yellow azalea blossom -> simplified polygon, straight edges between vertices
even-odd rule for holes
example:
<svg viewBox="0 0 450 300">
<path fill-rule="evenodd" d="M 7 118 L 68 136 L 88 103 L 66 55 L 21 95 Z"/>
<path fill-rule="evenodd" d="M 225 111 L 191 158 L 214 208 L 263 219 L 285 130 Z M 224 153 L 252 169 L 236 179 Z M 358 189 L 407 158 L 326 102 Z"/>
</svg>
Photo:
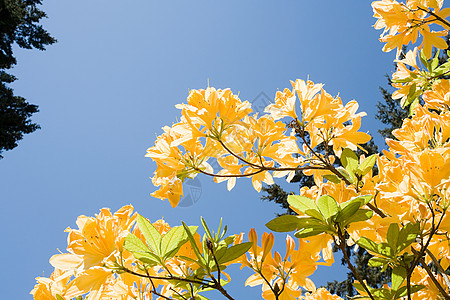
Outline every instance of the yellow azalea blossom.
<svg viewBox="0 0 450 300">
<path fill-rule="evenodd" d="M 34 288 L 34 289 L 29 293 L 33 295 L 33 299 L 38 300 L 57 300 L 56 295 L 60 295 L 63 299 L 67 300 L 71 299 L 65 294 L 69 286 L 70 275 L 68 276 L 64 276 L 64 271 L 56 268 L 49 278 L 41 277 L 36 278 L 37 283 Z"/>
<path fill-rule="evenodd" d="M 329 143 L 333 145 L 333 149 L 337 156 L 340 156 L 342 149 L 347 148 L 356 151 L 359 144 L 363 144 L 368 142 L 372 138 L 369 134 L 362 132 L 357 132 L 360 128 L 361 124 L 361 117 L 356 117 L 352 122 L 352 124 L 344 127 L 335 129 L 333 133 L 333 137 Z"/>
<path fill-rule="evenodd" d="M 205 136 L 211 133 L 219 127 L 236 123 L 247 115 L 252 111 L 249 102 L 247 101 L 242 102 L 237 96 L 232 94 L 230 90 L 217 90 L 209 86 L 206 90 L 191 90 L 187 100 L 188 104 L 179 104 L 176 107 L 182 110 L 182 114 L 188 124 L 192 127 L 194 136 Z"/>
<path fill-rule="evenodd" d="M 440 299 L 441 294 L 438 289 L 429 276 L 423 267 L 417 266 L 414 270 L 411 277 L 411 284 L 415 284 L 415 285 L 419 284 L 424 286 L 425 288 L 420 290 L 416 293 L 412 294 L 412 300 L 431 299 Z M 435 275 L 437 280 L 440 284 L 445 289 L 447 294 L 449 292 L 444 280 L 440 274 Z"/>
<path fill-rule="evenodd" d="M 109 282 L 114 280 L 115 276 L 110 270 L 100 267 L 93 267 L 78 274 L 76 278 L 71 282 L 71 286 L 67 290 L 65 295 L 70 299 L 84 294 L 89 293 L 87 300 L 100 300 L 107 290 L 106 287 Z"/>
<path fill-rule="evenodd" d="M 223 156 L 218 158 L 218 162 L 219 164 L 223 169 L 218 172 L 217 175 L 241 175 L 241 168 L 244 166 L 241 164 L 239 164 L 239 160 L 235 157 L 231 155 L 227 155 L 229 156 Z M 235 185 L 236 181 L 236 177 L 214 177 L 214 181 L 218 183 L 222 182 L 226 180 L 227 182 L 227 189 L 230 191 Z"/>
<path fill-rule="evenodd" d="M 297 120 L 297 115 L 295 109 L 295 104 L 296 98 L 295 93 L 288 89 L 284 89 L 283 93 L 282 91 L 277 91 L 275 99 L 275 104 L 271 104 L 266 107 L 264 111 L 270 114 L 274 120 L 277 120 L 286 117 L 290 117 Z"/>
<path fill-rule="evenodd" d="M 302 80 L 298 79 L 295 81 L 291 81 L 292 86 L 293 88 L 296 92 L 300 101 L 303 114 L 307 109 L 308 109 L 310 101 L 312 101 L 318 92 L 322 90 L 323 84 L 314 84 L 312 81 L 308 80 L 306 82 Z"/>
<path fill-rule="evenodd" d="M 274 238 L 272 234 L 264 233 L 262 239 L 262 247 L 257 246 L 257 234 L 253 228 L 249 234 L 249 241 L 254 242 L 252 247 L 248 252 L 251 258 L 241 262 L 243 266 L 248 266 L 256 272 L 246 280 L 246 285 L 253 286 L 262 284 L 263 294 L 263 299 L 273 299 L 274 295 L 271 289 L 277 285 L 280 290 L 283 289 L 279 299 L 291 299 L 295 295 L 297 297 L 301 295 L 302 288 L 310 291 L 315 290 L 315 285 L 308 277 L 317 269 L 317 265 L 322 263 L 318 262 L 321 258 L 319 254 L 320 250 L 316 249 L 317 244 L 300 240 L 299 250 L 295 250 L 295 241 L 288 235 L 286 239 L 286 253 L 284 259 L 277 251 L 272 255 L 271 249 L 274 243 Z"/>
<path fill-rule="evenodd" d="M 423 38 L 422 44 L 418 47 L 423 49 L 427 58 L 431 57 L 431 50 L 433 46 L 442 49 L 446 49 L 447 45 L 442 37 L 446 35 L 446 31 L 430 31 L 430 24 L 434 23 L 442 26 L 446 29 L 446 25 L 432 16 L 428 16 L 428 9 L 432 8 L 434 13 L 438 15 L 442 15 L 445 20 L 447 13 L 446 11 L 440 11 L 443 1 L 426 1 L 408 0 L 405 4 L 392 0 L 383 0 L 381 1 L 374 1 L 372 5 L 374 17 L 378 19 L 374 26 L 377 29 L 384 29 L 379 41 L 386 42 L 383 51 L 388 52 L 396 48 L 398 57 L 403 45 L 408 45 L 410 42 L 415 43 L 419 34 L 421 34 Z"/>
<path fill-rule="evenodd" d="M 437 148 L 435 149 L 427 149 L 414 157 L 414 161 L 409 164 L 408 168 L 411 173 L 413 188 L 422 195 L 429 197 L 434 194 L 440 189 L 447 190 L 450 186 L 450 148 Z"/>
<path fill-rule="evenodd" d="M 156 178 L 152 179 L 154 185 L 161 186 L 160 189 L 151 194 L 153 197 L 158 198 L 163 200 L 168 199 L 172 207 L 176 207 L 183 195 L 182 183 L 180 179 L 174 176 L 170 176 L 172 177 Z"/>
<path fill-rule="evenodd" d="M 121 251 L 123 246 L 123 241 L 130 231 L 135 219 L 136 215 L 132 215 L 133 207 L 130 205 L 120 208 L 116 213 L 111 214 L 110 209 L 103 208 L 95 218 L 83 216 L 78 217 L 77 221 L 78 229 L 65 229 L 69 232 L 68 239 L 68 245 L 67 249 L 70 254 L 66 254 L 54 255 L 49 262 L 55 267 L 66 270 L 79 268 L 85 270 L 95 266 L 100 266 L 108 260 L 115 260 L 114 254 Z"/>
<path fill-rule="evenodd" d="M 425 102 L 425 106 L 430 109 L 444 111 L 442 110 L 449 111 L 450 107 L 450 80 L 442 79 L 433 83 L 432 90 L 425 91 L 423 95 L 423 99 Z"/>
</svg>

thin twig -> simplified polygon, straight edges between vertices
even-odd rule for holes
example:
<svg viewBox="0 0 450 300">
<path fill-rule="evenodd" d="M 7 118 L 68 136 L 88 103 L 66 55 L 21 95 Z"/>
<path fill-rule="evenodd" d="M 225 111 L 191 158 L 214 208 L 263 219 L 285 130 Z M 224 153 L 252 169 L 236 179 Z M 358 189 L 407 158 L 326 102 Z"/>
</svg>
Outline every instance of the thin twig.
<svg viewBox="0 0 450 300">
<path fill-rule="evenodd" d="M 364 289 L 372 300 L 375 300 L 373 296 L 365 283 L 362 279 L 354 266 L 353 266 L 349 257 L 346 250 L 346 243 L 344 235 L 340 227 L 338 222 L 337 224 L 337 231 L 339 239 L 339 243 L 337 243 L 340 249 L 343 254 L 348 266 L 348 267 L 363 287 Z"/>
<path fill-rule="evenodd" d="M 438 289 L 445 299 L 450 299 L 450 297 L 446 292 L 445 290 L 438 281 L 435 277 L 435 275 L 430 268 L 426 263 L 423 258 L 423 257 L 420 256 L 419 258 L 419 262 L 422 264 L 423 268 L 424 268 L 434 284 Z M 419 252 L 413 248 L 411 248 L 411 251 L 416 255 L 418 255 Z"/>
<path fill-rule="evenodd" d="M 419 6 L 417 6 L 418 9 L 428 13 L 433 16 L 440 21 L 446 25 L 450 28 L 450 22 L 445 19 L 442 18 L 438 15 L 433 12 L 433 11 L 425 9 Z"/>
<path fill-rule="evenodd" d="M 448 288 L 450 289 L 450 282 L 448 278 L 448 276 L 445 272 L 445 271 L 442 266 L 441 266 L 439 262 L 432 252 L 428 249 L 426 249 L 426 253 L 429 255 L 433 262 L 437 267 L 439 272 L 442 276 L 444 280 L 445 281 Z"/>
</svg>

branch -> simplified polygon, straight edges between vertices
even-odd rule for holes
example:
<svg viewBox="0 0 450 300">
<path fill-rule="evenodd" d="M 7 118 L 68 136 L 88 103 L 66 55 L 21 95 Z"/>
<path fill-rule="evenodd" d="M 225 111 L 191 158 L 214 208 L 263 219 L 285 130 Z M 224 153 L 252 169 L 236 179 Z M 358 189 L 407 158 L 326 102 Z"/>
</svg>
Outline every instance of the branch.
<svg viewBox="0 0 450 300">
<path fill-rule="evenodd" d="M 440 21 L 450 28 L 450 22 L 443 18 L 442 18 L 438 15 L 433 12 L 433 11 L 425 9 L 419 6 L 417 6 L 418 9 L 423 11 L 426 12 L 434 17 L 438 20 Z"/>
<path fill-rule="evenodd" d="M 433 262 L 437 267 L 439 272 L 442 276 L 444 280 L 445 281 L 448 288 L 450 289 L 450 282 L 448 278 L 448 276 L 445 272 L 445 271 L 431 251 L 428 249 L 426 249 L 426 253 L 429 255 Z"/>
<path fill-rule="evenodd" d="M 450 297 L 446 292 L 445 290 L 438 281 L 435 277 L 434 273 L 432 271 L 428 265 L 426 263 L 423 258 L 424 257 L 419 256 L 419 261 L 423 266 L 430 278 L 435 285 L 438 289 L 444 298 L 448 300 L 450 299 Z M 411 248 L 412 252 L 415 254 L 419 254 L 419 252 L 413 248 Z"/>
<path fill-rule="evenodd" d="M 356 278 L 361 284 L 368 295 L 372 300 L 375 300 L 373 296 L 365 283 L 362 279 L 354 266 L 353 266 L 349 257 L 346 250 L 346 243 L 344 235 L 338 223 L 337 224 L 337 225 L 339 241 L 338 245 L 340 249 L 343 254 L 349 268 Z"/>
</svg>

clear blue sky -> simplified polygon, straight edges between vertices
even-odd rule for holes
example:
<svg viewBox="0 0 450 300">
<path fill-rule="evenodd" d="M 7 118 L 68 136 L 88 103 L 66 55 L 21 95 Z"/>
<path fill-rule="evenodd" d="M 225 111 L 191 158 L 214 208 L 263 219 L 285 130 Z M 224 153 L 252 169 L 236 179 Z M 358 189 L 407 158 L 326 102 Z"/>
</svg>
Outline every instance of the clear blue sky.
<svg viewBox="0 0 450 300">
<path fill-rule="evenodd" d="M 149 196 L 155 189 L 149 179 L 155 170 L 155 164 L 143 155 L 163 126 L 175 122 L 180 113 L 173 105 L 186 101 L 189 89 L 206 88 L 208 78 L 210 85 L 219 88 L 230 88 L 244 100 L 252 101 L 262 91 L 272 99 L 276 91 L 290 86 L 289 80 L 309 78 L 315 82 L 322 82 L 329 93 L 340 96 L 345 103 L 355 98 L 368 116 L 363 119 L 363 130 L 375 135 L 378 145 L 383 142 L 377 132 L 381 125 L 374 118 L 377 102 L 381 97 L 378 86 L 386 86 L 385 74 L 392 72 L 394 53 L 383 54 L 378 32 L 374 30 L 370 1 L 353 0 L 343 1 L 328 0 L 320 1 L 292 0 L 280 1 L 230 0 L 226 1 L 198 0 L 189 1 L 115 0 L 80 1 L 46 0 L 42 8 L 50 17 L 43 22 L 44 26 L 59 42 L 44 52 L 15 49 L 18 64 L 11 72 L 20 79 L 13 85 L 15 93 L 38 105 L 41 111 L 32 118 L 43 128 L 24 138 L 16 149 L 5 153 L 0 163 L 0 196 L 3 214 L 0 219 L 2 270 L 0 279 L 3 299 L 31 299 L 29 292 L 35 285 L 35 276 L 50 275 L 51 268 L 47 260 L 60 249 L 65 252 L 66 241 L 65 227 L 74 227 L 77 215 L 92 215 L 103 207 L 117 208 L 131 203 L 139 213 L 155 221 L 162 216 L 172 225 L 179 225 L 180 219 L 192 224 L 200 224 L 200 215 L 216 227 L 221 215 L 232 233 L 247 232 L 254 226 L 260 234 L 265 230 L 264 224 L 281 211 L 275 204 L 260 201 L 249 180 L 239 180 L 233 192 L 226 191 L 226 184 L 213 184 L 210 178 L 200 177 L 201 197 L 195 205 L 173 209 L 167 203 Z M 343 268 L 332 269 L 322 268 L 313 278 L 317 285 L 345 276 Z M 243 279 L 236 276 L 230 289 L 233 295 L 260 297 L 260 287 L 242 291 Z M 287 189 L 298 193 L 299 186 L 285 184 Z M 279 235 L 281 245 L 284 252 L 284 235 Z"/>
</svg>

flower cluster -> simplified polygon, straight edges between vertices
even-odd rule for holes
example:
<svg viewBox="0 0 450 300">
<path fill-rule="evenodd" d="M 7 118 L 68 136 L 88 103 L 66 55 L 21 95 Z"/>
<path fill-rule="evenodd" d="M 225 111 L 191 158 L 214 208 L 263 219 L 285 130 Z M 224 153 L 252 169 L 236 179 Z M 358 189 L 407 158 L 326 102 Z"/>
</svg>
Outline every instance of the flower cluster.
<svg viewBox="0 0 450 300">
<path fill-rule="evenodd" d="M 450 27 L 449 22 L 445 20 L 450 14 L 450 8 L 442 9 L 444 0 L 407 0 L 405 4 L 394 0 L 382 0 L 380 1 L 374 1 L 372 5 L 374 13 L 374 17 L 378 19 L 374 25 L 375 29 L 385 29 L 380 37 L 380 41 L 386 43 L 382 50 L 388 52 L 396 48 L 398 57 L 403 45 L 415 44 L 420 33 L 423 37 L 423 41 L 419 47 L 424 49 L 426 57 L 430 58 L 433 46 L 442 49 L 447 49 L 447 44 L 442 37 L 446 35 Z M 433 23 L 441 26 L 446 30 L 436 31 L 432 31 L 430 27 Z"/>
<path fill-rule="evenodd" d="M 151 158 L 158 164 L 152 182 L 161 188 L 152 194 L 155 198 L 168 199 L 172 206 L 176 206 L 183 194 L 182 183 L 185 178 L 192 178 L 199 173 L 207 174 L 215 177 L 216 182 L 228 181 L 228 190 L 233 189 L 237 177 L 251 177 L 253 186 L 257 191 L 261 191 L 262 183 L 273 184 L 273 177 L 282 177 L 287 175 L 289 181 L 298 170 L 317 169 L 325 169 L 330 162 L 328 157 L 319 157 L 314 154 L 314 150 L 319 144 L 331 149 L 339 155 L 343 148 L 357 149 L 358 145 L 365 143 L 370 140 L 370 135 L 359 131 L 363 113 L 356 113 L 359 105 L 354 100 L 344 105 L 339 97 L 333 97 L 323 90 L 323 84 L 315 84 L 310 81 L 296 80 L 292 84 L 293 90 L 286 89 L 276 94 L 275 103 L 266 107 L 264 115 L 253 114 L 249 103 L 241 100 L 229 90 L 219 90 L 209 87 L 205 90 L 191 90 L 186 104 L 177 105 L 181 110 L 180 122 L 163 128 L 164 133 L 158 136 L 154 146 L 148 149 L 146 156 Z M 211 162 L 217 162 L 221 170 L 214 170 Z M 295 107 L 298 98 L 300 108 L 297 115 Z M 279 120 L 288 117 L 287 124 Z M 298 141 L 296 135 L 300 135 L 303 139 Z M 309 136 L 308 142 L 305 135 Z"/>
<path fill-rule="evenodd" d="M 450 59 L 442 63 L 438 53 L 431 59 L 432 48 L 448 48 L 442 37 L 445 31 L 430 31 L 433 23 L 450 30 L 450 8 L 443 8 L 443 0 L 407 0 L 405 4 L 392 0 L 372 2 L 377 21 L 374 28 L 385 29 L 380 40 L 386 43 L 384 50 L 400 49 L 411 42 L 415 43 L 419 34 L 423 36 L 423 43 L 397 60 L 397 69 L 393 76 L 393 86 L 398 90 L 392 95 L 404 107 L 409 107 L 410 115 L 386 142 L 388 149 L 378 154 L 357 154 L 370 139 L 369 134 L 359 131 L 363 113 L 357 113 L 359 103 L 351 101 L 344 105 L 339 97 L 333 97 L 324 90 L 322 84 L 299 80 L 291 82 L 292 88 L 276 92 L 274 103 L 267 106 L 262 115 L 253 113 L 250 104 L 228 90 L 211 88 L 190 91 L 186 104 L 176 105 L 181 111 L 180 122 L 166 127 L 146 155 L 156 161 L 157 167 L 152 182 L 160 189 L 153 193 L 154 197 L 168 200 L 174 208 L 183 194 L 182 186 L 185 179 L 202 174 L 212 176 L 216 182 L 227 181 L 228 190 L 233 188 L 238 177 L 249 177 L 258 192 L 264 183 L 273 184 L 273 177 L 286 177 L 289 182 L 298 171 L 314 177 L 314 186 L 300 188 L 299 195 L 289 195 L 287 201 L 295 214 L 280 216 L 265 224 L 270 230 L 278 232 L 294 232 L 295 239 L 287 235 L 285 255 L 272 250 L 275 242 L 273 233 L 263 233 L 260 247 L 255 229 L 249 231 L 248 242 L 244 242 L 243 234 L 226 236 L 227 229 L 220 224 L 217 232 L 211 230 L 202 217 L 203 237 L 197 232 L 198 226 L 170 226 L 162 220 L 153 223 L 134 212 L 132 206 L 125 206 L 113 214 L 106 208 L 94 217 L 80 216 L 77 221 L 78 229 L 69 229 L 67 253 L 54 255 L 49 261 L 56 269 L 49 278 L 39 277 L 31 293 L 36 300 L 101 299 L 150 299 L 153 295 L 163 299 L 206 299 L 204 292 L 214 289 L 228 299 L 234 299 L 224 287 L 231 279 L 225 271 L 230 264 L 238 264 L 255 272 L 245 281 L 248 286 L 261 285 L 263 299 L 341 300 L 322 288 L 317 289 L 310 278 L 320 264 L 328 266 L 334 263 L 333 246 L 341 251 L 348 267 L 357 279 L 352 283 L 359 293 L 358 299 L 450 299 L 450 279 L 447 274 L 450 266 L 450 82 Z M 348 246 L 362 247 L 372 255 L 368 266 L 392 271 L 391 282 L 381 287 L 371 287 L 353 265 Z"/>
</svg>

